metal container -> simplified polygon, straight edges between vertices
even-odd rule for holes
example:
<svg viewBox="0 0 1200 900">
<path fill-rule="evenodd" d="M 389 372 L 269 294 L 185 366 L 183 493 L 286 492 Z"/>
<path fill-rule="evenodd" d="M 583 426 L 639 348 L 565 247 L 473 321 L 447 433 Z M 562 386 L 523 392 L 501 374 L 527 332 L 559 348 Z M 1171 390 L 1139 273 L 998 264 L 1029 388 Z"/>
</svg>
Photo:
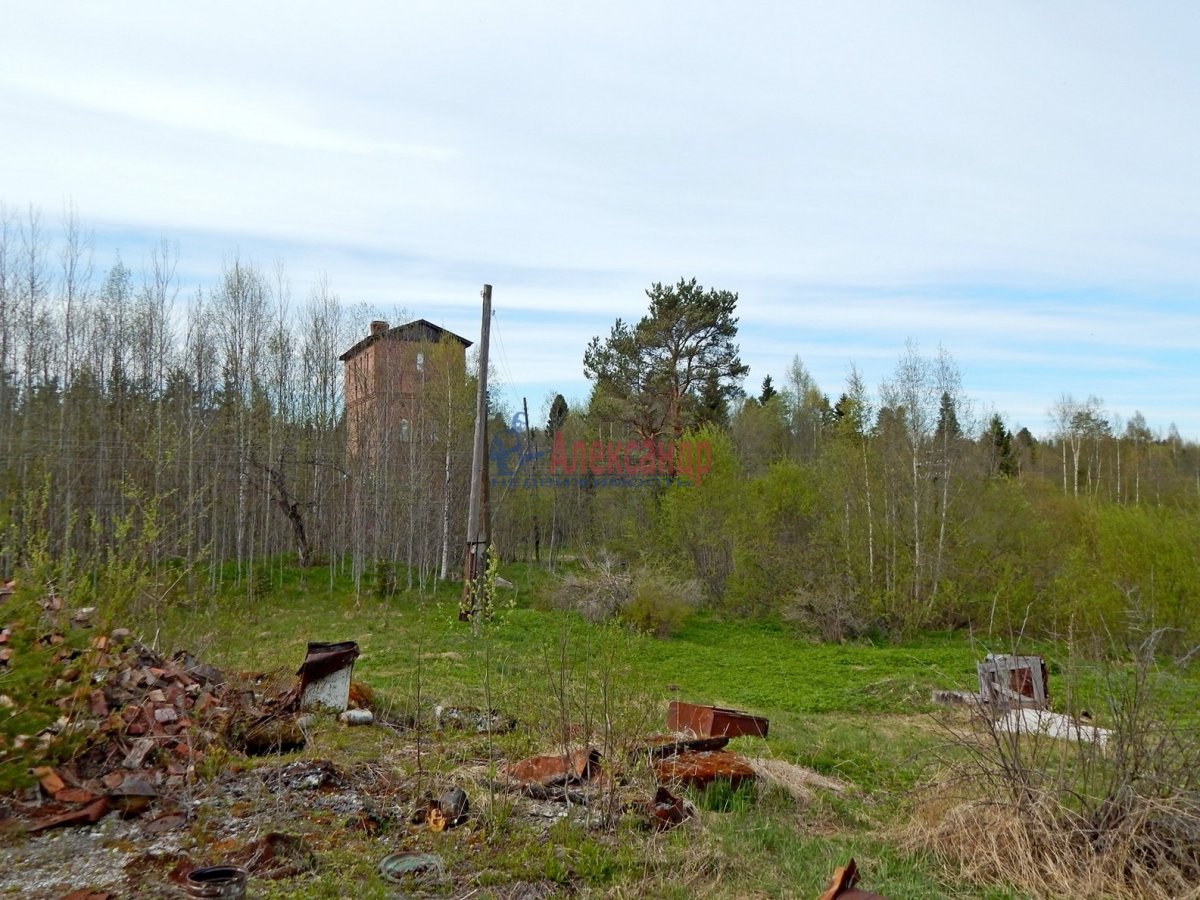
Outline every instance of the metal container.
<svg viewBox="0 0 1200 900">
<path fill-rule="evenodd" d="M 347 708 L 354 661 L 360 656 L 357 642 L 347 641 L 334 643 L 322 642 L 309 642 L 306 657 L 298 672 L 301 680 L 301 708 L 306 709 L 320 705 L 340 713 Z"/>
<path fill-rule="evenodd" d="M 705 705 L 692 704 L 679 701 L 670 701 L 668 712 L 668 728 L 676 732 L 689 732 L 700 737 L 726 737 L 731 738 L 746 735 L 767 737 L 769 725 L 768 719 L 737 710 Z"/>
<path fill-rule="evenodd" d="M 247 870 L 241 867 L 225 865 L 219 865 L 195 869 L 187 875 L 185 893 L 188 898 L 220 898 L 220 900 L 241 900 L 246 897 Z"/>
<path fill-rule="evenodd" d="M 982 662 L 977 664 L 981 701 L 997 709 L 1007 709 L 1012 706 L 1023 707 L 1046 708 L 1048 701 L 1048 672 L 1044 658 L 1039 656 L 1015 656 L 999 654 L 988 654 Z"/>
</svg>

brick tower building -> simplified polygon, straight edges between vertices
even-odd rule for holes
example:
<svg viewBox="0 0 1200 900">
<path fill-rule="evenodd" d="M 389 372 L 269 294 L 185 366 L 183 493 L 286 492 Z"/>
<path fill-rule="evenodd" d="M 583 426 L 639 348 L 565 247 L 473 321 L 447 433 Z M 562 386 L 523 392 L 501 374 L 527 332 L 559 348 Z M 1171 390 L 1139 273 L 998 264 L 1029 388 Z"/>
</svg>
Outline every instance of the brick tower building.
<svg viewBox="0 0 1200 900">
<path fill-rule="evenodd" d="M 386 321 L 371 322 L 370 333 L 338 358 L 344 363 L 344 392 L 347 427 L 348 452 L 353 458 L 362 454 L 377 458 L 380 448 L 397 443 L 406 443 L 418 437 L 414 430 L 419 427 L 419 407 L 429 367 L 434 359 L 465 371 L 465 352 L 471 341 L 423 319 L 390 328 Z"/>
</svg>

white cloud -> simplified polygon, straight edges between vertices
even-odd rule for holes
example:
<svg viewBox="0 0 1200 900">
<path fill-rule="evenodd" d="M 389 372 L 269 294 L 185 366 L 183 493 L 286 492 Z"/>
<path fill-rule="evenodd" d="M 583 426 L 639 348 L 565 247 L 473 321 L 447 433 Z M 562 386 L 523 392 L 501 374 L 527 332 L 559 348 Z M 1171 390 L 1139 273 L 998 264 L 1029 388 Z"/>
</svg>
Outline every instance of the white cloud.
<svg viewBox="0 0 1200 900">
<path fill-rule="evenodd" d="M 1041 372 L 1043 383 L 1066 378 L 1060 359 L 1094 375 L 1102 358 L 1147 396 L 1161 389 L 1200 434 L 1191 384 L 1200 364 L 1187 361 L 1200 316 L 1185 306 L 1200 284 L 1200 122 L 1194 111 L 1200 88 L 1200 11 L 1193 4 L 1020 6 L 943 3 L 760 4 L 746 10 L 713 3 L 498 4 L 474 1 L 448 4 L 231 3 L 14 6 L 0 32 L 0 199 L 55 210 L 72 198 L 85 218 L 124 235 L 205 235 L 204 247 L 284 254 L 299 286 L 325 268 L 344 299 L 404 304 L 458 329 L 477 328 L 471 310 L 481 281 L 494 281 L 498 305 L 553 316 L 573 309 L 587 325 L 550 321 L 558 340 L 520 342 L 520 365 L 564 377 L 577 370 L 583 346 L 559 347 L 641 313 L 647 284 L 686 275 L 741 292 L 745 355 L 770 365 L 792 345 L 823 364 L 824 379 L 840 382 L 847 358 L 884 368 L 909 336 L 971 358 L 988 372 L 1003 362 Z M 1156 352 L 1179 372 L 1178 384 L 1151 380 Z M 192 272 L 219 264 L 217 253 L 187 260 Z M 778 331 L 759 346 L 756 327 Z"/>
</svg>

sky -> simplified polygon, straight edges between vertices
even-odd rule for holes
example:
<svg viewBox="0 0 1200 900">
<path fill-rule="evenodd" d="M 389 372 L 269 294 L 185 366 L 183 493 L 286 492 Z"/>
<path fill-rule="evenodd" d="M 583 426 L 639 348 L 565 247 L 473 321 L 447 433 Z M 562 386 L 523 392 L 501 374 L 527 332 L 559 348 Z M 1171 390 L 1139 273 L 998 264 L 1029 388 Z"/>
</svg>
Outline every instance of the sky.
<svg viewBox="0 0 1200 900">
<path fill-rule="evenodd" d="M 0 35 L 0 202 L 55 218 L 69 205 L 94 232 L 98 268 L 120 255 L 133 269 L 161 236 L 177 245 L 183 287 L 211 284 L 232 254 L 268 265 L 282 258 L 298 298 L 324 273 L 343 302 L 404 310 L 478 340 L 480 285 L 494 285 L 493 355 L 511 405 L 526 395 L 537 419 L 554 391 L 579 402 L 588 396 L 581 359 L 588 339 L 645 313 L 649 285 L 695 277 L 705 286 L 736 291 L 748 393 L 769 373 L 778 386 L 795 356 L 834 400 L 853 365 L 873 390 L 892 373 L 909 340 L 932 358 L 941 346 L 955 359 L 977 416 L 999 412 L 1010 426 L 1048 433 L 1050 407 L 1064 395 L 1100 398 L 1115 421 L 1141 410 L 1152 429 L 1200 440 L 1200 5 L 1194 3 L 964 2 L 546 2 L 146 3 L 6 3 Z"/>
</svg>

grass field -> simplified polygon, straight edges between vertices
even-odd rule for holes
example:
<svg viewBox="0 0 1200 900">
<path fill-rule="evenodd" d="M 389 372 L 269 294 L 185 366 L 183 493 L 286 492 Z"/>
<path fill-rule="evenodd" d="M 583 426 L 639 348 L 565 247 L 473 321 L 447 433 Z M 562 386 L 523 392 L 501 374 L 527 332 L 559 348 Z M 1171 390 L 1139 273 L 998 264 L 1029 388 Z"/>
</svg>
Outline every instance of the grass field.
<svg viewBox="0 0 1200 900">
<path fill-rule="evenodd" d="M 236 670 L 293 670 L 303 657 L 307 640 L 357 640 L 363 652 L 354 675 L 404 716 L 437 704 L 495 708 L 519 721 L 514 734 L 497 737 L 492 752 L 506 758 L 553 748 L 567 727 L 574 738 L 606 693 L 611 710 L 644 733 L 665 727 L 666 703 L 673 698 L 734 706 L 771 718 L 769 739 L 738 738 L 734 747 L 747 755 L 785 760 L 846 782 L 848 793 L 821 792 L 805 805 L 783 792 L 764 786 L 752 803 L 738 797 L 727 812 L 702 812 L 703 824 L 661 836 L 596 834 L 580 824 L 558 823 L 547 843 L 515 820 L 490 852 L 458 858 L 480 884 L 545 879 L 561 887 L 619 895 L 693 896 L 701 883 L 724 896 L 817 896 L 835 867 L 855 855 L 871 889 L 894 898 L 1019 896 L 1009 891 L 949 883 L 921 853 L 902 850 L 896 836 L 917 785 L 935 763 L 941 735 L 928 700 L 932 686 L 970 688 L 981 647 L 960 636 L 933 636 L 908 645 L 827 645 L 804 642 L 782 627 L 696 618 L 672 639 L 659 640 L 612 626 L 588 626 L 572 615 L 535 608 L 548 578 L 539 570 L 515 567 L 502 573 L 515 583 L 515 605 L 479 635 L 457 620 L 457 589 L 447 585 L 432 595 L 354 598 L 348 586 L 311 573 L 305 579 L 292 572 L 269 596 L 252 603 L 232 598 L 171 615 L 161 625 L 160 646 L 189 648 L 217 665 Z M 489 753 L 474 740 L 456 748 L 436 743 L 456 740 L 433 733 L 430 753 L 452 781 L 453 760 Z M 371 868 L 384 849 L 374 846 L 370 855 L 344 860 L 373 889 L 384 890 Z M 421 848 L 453 849 L 461 835 L 427 835 Z M 306 754 L 349 753 L 319 740 Z M 333 887 L 314 883 L 304 889 L 315 895 L 329 894 Z"/>
<path fill-rule="evenodd" d="M 362 650 L 354 678 L 374 690 L 377 714 L 401 727 L 346 728 L 329 715 L 319 717 L 302 752 L 248 759 L 217 754 L 204 762 L 198 804 L 179 846 L 197 860 L 215 862 L 234 846 L 273 830 L 299 835 L 318 863 L 312 872 L 275 881 L 255 879 L 256 897 L 395 897 L 375 868 L 382 857 L 402 849 L 435 852 L 444 860 L 446 877 L 422 887 L 418 895 L 459 897 L 640 896 L 817 897 L 835 868 L 853 855 L 864 873 L 863 886 L 890 898 L 1017 898 L 1025 895 L 1005 884 L 972 884 L 959 879 L 906 831 L 930 784 L 957 752 L 944 723 L 966 723 L 966 714 L 932 707 L 931 688 L 973 688 L 975 663 L 985 652 L 1015 649 L 962 634 L 933 634 L 905 644 L 860 642 L 836 645 L 805 642 L 785 626 L 696 616 L 670 639 L 656 639 L 615 625 L 597 626 L 548 606 L 555 578 L 537 567 L 511 566 L 501 572 L 515 587 L 502 590 L 497 620 L 477 630 L 458 620 L 458 587 L 444 584 L 431 593 L 402 592 L 386 599 L 354 592 L 348 580 L 279 566 L 274 583 L 250 601 L 243 586 L 230 585 L 224 596 L 162 611 L 134 630 L 165 652 L 183 648 L 230 673 L 275 673 L 282 684 L 296 672 L 309 640 L 356 640 Z M 699 820 L 662 834 L 641 829 L 630 814 L 598 826 L 588 809 L 576 806 L 545 819 L 488 785 L 503 762 L 588 742 L 618 762 L 639 738 L 665 729 L 667 704 L 672 698 L 731 706 L 770 718 L 769 738 L 738 738 L 732 748 L 746 756 L 791 764 L 825 778 L 794 791 L 786 782 L 763 780 L 754 790 L 694 796 Z M 246 799 L 244 777 L 329 759 L 340 771 L 382 790 L 363 827 L 364 809 L 350 815 L 283 788 L 253 803 Z M 474 809 L 467 825 L 441 833 L 410 825 L 408 815 L 422 795 L 451 786 L 466 788 Z M 496 710 L 517 723 L 508 733 L 485 734 L 434 728 L 436 705 Z M 1101 672 L 1076 671 L 1062 645 L 1022 647 L 1047 656 L 1055 685 L 1071 664 L 1076 702 L 1103 712 Z M 1170 702 L 1193 717 L 1200 691 L 1195 677 L 1173 679 Z M 98 834 L 106 848 L 143 849 L 111 816 Z M 649 796 L 647 773 L 629 769 L 622 796 Z M 144 855 L 150 876 L 163 882 L 169 863 Z M 20 843 L 4 848 L 10 865 L 22 865 Z"/>
</svg>

